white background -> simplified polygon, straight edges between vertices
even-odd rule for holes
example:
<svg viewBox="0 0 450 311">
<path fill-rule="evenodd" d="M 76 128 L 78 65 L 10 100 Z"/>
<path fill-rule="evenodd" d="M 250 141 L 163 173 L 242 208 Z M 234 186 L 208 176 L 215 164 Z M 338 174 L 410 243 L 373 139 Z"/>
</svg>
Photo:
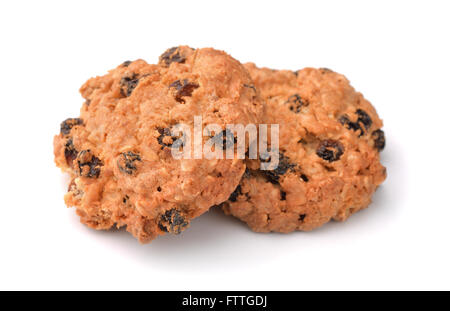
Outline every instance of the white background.
<svg viewBox="0 0 450 311">
<path fill-rule="evenodd" d="M 450 289 L 449 204 L 449 148 L 450 8 L 447 1 L 332 1 L 303 4 L 297 1 L 172 1 L 152 1 L 74 1 L 70 4 L 64 1 L 2 1 L 0 5 L 0 42 L 1 138 L 0 169 L 1 182 L 0 239 L 0 289 L 116 289 L 178 290 L 252 289 L 257 290 L 376 289 Z M 164 236 L 147 245 L 141 245 L 125 231 L 98 232 L 81 225 L 73 209 L 66 208 L 63 201 L 67 181 L 53 163 L 52 140 L 63 119 L 76 116 L 83 101 L 77 90 L 91 76 L 100 75 L 124 61 L 142 58 L 153 64 L 165 49 L 180 44 L 223 49 L 242 62 L 252 61 L 261 66 L 276 68 L 299 69 L 306 66 L 327 67 L 346 75 L 355 87 L 373 103 L 384 120 L 387 144 L 381 160 L 388 168 L 388 179 L 375 195 L 373 204 L 344 223 L 331 223 L 311 233 L 273 234 L 254 234 L 241 222 L 214 210 L 193 221 L 191 228 L 179 236 Z"/>
</svg>

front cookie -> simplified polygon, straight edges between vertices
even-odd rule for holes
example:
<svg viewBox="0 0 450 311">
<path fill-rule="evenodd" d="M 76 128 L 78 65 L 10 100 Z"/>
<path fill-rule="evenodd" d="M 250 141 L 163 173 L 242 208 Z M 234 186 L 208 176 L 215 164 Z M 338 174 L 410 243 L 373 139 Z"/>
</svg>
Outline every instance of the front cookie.
<svg viewBox="0 0 450 311">
<path fill-rule="evenodd" d="M 82 222 L 95 229 L 108 229 L 115 225 L 119 227 L 125 226 L 141 242 L 148 242 L 157 236 L 167 232 L 177 234 L 187 228 L 191 219 L 200 215 L 214 205 L 225 201 L 238 184 L 245 169 L 244 161 L 236 159 L 174 159 L 172 151 L 180 140 L 172 134 L 172 129 L 179 124 L 188 125 L 192 130 L 195 118 L 200 118 L 203 126 L 213 122 L 223 128 L 230 123 L 258 123 L 261 116 L 261 103 L 257 94 L 246 86 L 252 84 L 250 76 L 240 63 L 225 53 L 211 49 L 193 49 L 183 46 L 167 50 L 160 58 L 159 65 L 150 65 L 142 60 L 124 63 L 103 76 L 90 79 L 81 88 L 81 93 L 86 101 L 82 107 L 80 117 L 68 119 L 61 124 L 61 133 L 54 138 L 55 163 L 71 174 L 72 180 L 65 198 L 67 205 L 76 207 Z"/>
</svg>

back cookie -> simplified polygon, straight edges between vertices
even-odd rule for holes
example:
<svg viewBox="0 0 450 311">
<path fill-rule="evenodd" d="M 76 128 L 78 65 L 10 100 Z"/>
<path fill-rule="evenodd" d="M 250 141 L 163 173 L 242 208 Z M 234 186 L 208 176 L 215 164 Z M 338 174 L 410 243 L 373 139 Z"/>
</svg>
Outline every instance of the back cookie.
<svg viewBox="0 0 450 311">
<path fill-rule="evenodd" d="M 345 77 L 330 70 L 308 68 L 295 72 L 283 70 L 279 71 L 264 68 L 260 69 L 253 64 L 245 64 L 267 104 L 267 109 L 263 118 L 265 124 L 279 124 L 280 130 L 279 141 L 280 151 L 278 168 L 274 170 L 260 170 L 260 161 L 255 160 L 247 162 L 247 170 L 240 184 L 223 207 L 226 214 L 235 216 L 248 224 L 256 232 L 289 232 L 297 230 L 307 231 L 318 227 L 332 219 L 342 221 L 346 219 L 352 214 L 368 206 L 376 189 L 386 178 L 386 169 L 381 165 L 379 153 L 385 147 L 385 139 L 381 121 L 372 105 L 359 93 L 352 88 Z"/>
</svg>

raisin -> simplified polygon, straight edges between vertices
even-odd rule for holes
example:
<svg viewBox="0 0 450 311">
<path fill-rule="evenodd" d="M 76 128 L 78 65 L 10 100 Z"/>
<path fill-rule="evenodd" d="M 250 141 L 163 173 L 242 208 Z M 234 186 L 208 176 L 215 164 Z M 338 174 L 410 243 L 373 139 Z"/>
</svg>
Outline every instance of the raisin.
<svg viewBox="0 0 450 311">
<path fill-rule="evenodd" d="M 137 170 L 136 163 L 134 162 L 139 161 L 141 161 L 141 157 L 137 154 L 134 153 L 130 151 L 123 153 L 120 154 L 118 161 L 117 159 L 117 164 L 121 172 L 131 175 Z"/>
<path fill-rule="evenodd" d="M 69 118 L 67 119 L 61 123 L 60 127 L 60 131 L 63 136 L 64 136 L 68 135 L 73 127 L 78 125 L 82 125 L 83 123 L 82 119 L 78 118 Z"/>
<path fill-rule="evenodd" d="M 127 196 L 126 194 L 123 198 L 123 203 L 126 204 L 128 202 L 129 198 L 128 194 Z"/>
<path fill-rule="evenodd" d="M 356 109 L 356 113 L 358 117 L 356 122 L 352 122 L 348 117 L 347 115 L 344 115 L 339 118 L 339 122 L 343 125 L 347 126 L 347 128 L 356 132 L 356 131 L 360 130 L 360 134 L 358 136 L 360 137 L 365 134 L 365 129 L 367 130 L 371 127 L 372 123 L 372 120 L 368 114 L 364 111 L 360 109 Z"/>
<path fill-rule="evenodd" d="M 237 201 L 237 197 L 240 195 L 242 195 L 242 190 L 240 185 L 237 186 L 237 187 L 229 197 L 228 200 L 232 202 L 236 202 Z"/>
<path fill-rule="evenodd" d="M 300 214 L 298 220 L 302 222 L 303 222 L 306 217 L 306 214 Z"/>
<path fill-rule="evenodd" d="M 161 151 L 162 149 L 163 151 L 164 147 L 174 148 L 178 148 L 185 142 L 179 137 L 178 137 L 171 135 L 171 131 L 170 128 L 157 128 L 157 130 L 160 134 L 157 139 L 158 142 L 161 146 Z M 167 140 L 166 137 L 170 137 Z"/>
<path fill-rule="evenodd" d="M 162 214 L 158 223 L 158 226 L 162 231 L 167 232 L 174 234 L 178 234 L 186 228 L 189 224 L 189 222 L 180 211 L 174 208 L 173 209 L 166 211 L 163 215 Z"/>
<path fill-rule="evenodd" d="M 160 230 L 164 232 L 168 232 L 167 228 L 160 223 L 158 223 L 158 226 Z"/>
<path fill-rule="evenodd" d="M 185 56 L 181 55 L 178 47 L 172 47 L 164 52 L 160 57 L 159 60 L 160 64 L 164 64 L 165 66 L 169 66 L 172 62 L 183 63 L 187 60 L 186 59 Z"/>
<path fill-rule="evenodd" d="M 375 148 L 379 151 L 382 151 L 385 147 L 385 143 L 386 145 L 384 130 L 383 132 L 380 128 L 372 133 L 372 137 L 374 138 L 374 144 Z"/>
<path fill-rule="evenodd" d="M 73 165 L 73 161 L 76 159 L 78 152 L 75 148 L 73 144 L 73 140 L 74 139 L 70 138 L 66 141 L 64 152 L 65 158 L 68 165 L 71 166 Z"/>
<path fill-rule="evenodd" d="M 213 142 L 219 142 L 219 140 L 222 140 L 222 144 L 223 150 L 230 149 L 228 148 L 233 148 L 235 143 L 237 143 L 237 139 L 229 129 L 225 129 L 227 130 L 224 130 L 218 134 L 212 137 Z"/>
<path fill-rule="evenodd" d="M 176 92 L 175 93 L 175 100 L 180 103 L 185 103 L 185 100 L 181 97 L 190 96 L 191 96 L 193 91 L 200 86 L 198 84 L 189 82 L 187 79 L 181 80 L 183 81 L 177 80 L 175 81 L 169 85 L 169 88 L 175 88 Z"/>
<path fill-rule="evenodd" d="M 305 174 L 301 174 L 300 177 L 304 182 L 308 182 L 309 180 L 309 179 Z"/>
<path fill-rule="evenodd" d="M 344 147 L 343 146 L 340 142 L 329 139 L 321 142 L 318 147 L 316 151 L 316 154 L 321 158 L 329 162 L 333 162 L 339 160 L 342 155 L 344 151 Z"/>
<path fill-rule="evenodd" d="M 237 139 L 230 130 L 227 129 L 222 132 L 223 142 L 223 150 L 224 150 L 235 147 L 234 146 L 234 144 L 237 144 Z"/>
<path fill-rule="evenodd" d="M 243 85 L 244 87 L 249 88 L 256 92 L 257 92 L 256 87 L 254 85 L 244 84 Z"/>
<path fill-rule="evenodd" d="M 360 109 L 357 109 L 356 114 L 358 115 L 358 119 L 357 121 L 363 124 L 366 130 L 367 130 L 371 127 L 372 123 L 372 120 L 368 114 L 364 111 Z"/>
<path fill-rule="evenodd" d="M 249 178 L 251 175 L 251 173 L 248 167 L 247 166 L 243 175 L 243 178 Z"/>
<path fill-rule="evenodd" d="M 127 67 L 133 62 L 128 60 L 122 63 L 123 68 L 124 67 Z"/>
<path fill-rule="evenodd" d="M 125 97 L 129 97 L 133 91 L 137 86 L 139 82 L 138 74 L 134 73 L 130 76 L 126 76 L 121 79 L 120 84 L 120 91 L 121 95 Z"/>
<path fill-rule="evenodd" d="M 293 169 L 296 165 L 289 163 L 289 158 L 285 156 L 284 155 L 284 154 L 280 152 L 279 157 L 279 161 L 278 165 L 275 169 L 271 170 L 263 170 L 261 171 L 268 181 L 274 184 L 278 184 L 280 176 L 283 175 L 289 170 Z M 269 162 L 270 158 L 265 160 L 260 158 L 260 160 L 264 162 Z"/>
<path fill-rule="evenodd" d="M 91 178 L 98 178 L 101 170 L 101 167 L 103 164 L 100 159 L 93 155 L 93 153 L 88 149 L 80 152 L 77 157 L 78 174 L 81 176 Z"/>
<path fill-rule="evenodd" d="M 282 201 L 286 200 L 286 192 L 280 190 L 280 200 Z"/>
<path fill-rule="evenodd" d="M 289 106 L 289 109 L 294 112 L 298 114 L 303 106 L 307 106 L 307 102 L 303 101 L 303 99 L 297 94 L 293 94 L 295 95 L 290 96 L 286 102 Z"/>
<path fill-rule="evenodd" d="M 165 137 L 172 137 L 171 134 L 171 132 L 169 128 L 159 128 L 157 129 L 160 135 L 157 139 L 159 144 L 162 146 L 161 149 L 161 150 L 165 147 L 171 147 L 173 143 L 173 139 L 171 143 L 170 143 L 164 140 Z"/>
<path fill-rule="evenodd" d="M 87 107 L 88 105 L 88 108 L 91 103 L 91 100 L 89 99 L 87 99 L 85 103 Z"/>
<path fill-rule="evenodd" d="M 360 130 L 360 134 L 358 135 L 359 137 L 365 134 L 364 130 L 360 125 L 358 122 L 351 122 L 347 115 L 344 115 L 339 118 L 339 122 L 343 125 L 347 127 L 347 128 L 356 132 L 356 131 Z"/>
</svg>

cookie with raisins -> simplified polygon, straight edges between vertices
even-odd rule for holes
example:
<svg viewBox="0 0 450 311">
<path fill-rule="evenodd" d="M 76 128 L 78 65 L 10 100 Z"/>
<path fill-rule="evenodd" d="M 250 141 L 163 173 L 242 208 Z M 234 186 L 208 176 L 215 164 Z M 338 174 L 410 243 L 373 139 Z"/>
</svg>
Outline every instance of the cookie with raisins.
<svg viewBox="0 0 450 311">
<path fill-rule="evenodd" d="M 60 134 L 54 137 L 55 163 L 71 175 L 72 181 L 65 199 L 67 205 L 76 207 L 82 223 L 96 229 L 108 229 L 114 226 L 124 227 L 143 243 L 148 242 L 159 235 L 168 233 L 177 234 L 188 228 L 190 220 L 206 212 L 210 207 L 226 200 L 234 191 L 245 171 L 245 161 L 237 159 L 177 159 L 172 156 L 172 151 L 175 147 L 182 148 L 185 141 L 172 131 L 177 124 L 185 124 L 193 131 L 194 117 L 199 116 L 203 118 L 203 127 L 207 124 L 219 124 L 224 132 L 226 124 L 258 124 L 262 115 L 262 102 L 255 90 L 246 86 L 254 84 L 248 73 L 239 62 L 223 52 L 208 48 L 195 50 L 185 46 L 170 48 L 161 55 L 158 64 L 152 65 L 142 60 L 126 61 L 106 75 L 89 79 L 81 88 L 81 93 L 85 100 L 79 117 L 65 120 L 61 125 Z"/>
<path fill-rule="evenodd" d="M 270 170 L 262 170 L 260 165 L 262 160 L 247 161 L 247 171 L 237 188 L 222 206 L 226 214 L 235 216 L 248 224 L 256 232 L 289 232 L 297 230 L 306 231 L 316 228 L 333 219 L 343 221 L 352 214 L 368 206 L 376 189 L 386 178 L 386 169 L 381 165 L 379 152 L 385 147 L 385 138 L 381 121 L 372 105 L 359 93 L 354 90 L 345 77 L 330 70 L 307 68 L 296 72 L 258 68 L 253 64 L 245 64 L 267 105 L 262 122 L 268 124 L 279 124 L 279 166 Z"/>
</svg>

